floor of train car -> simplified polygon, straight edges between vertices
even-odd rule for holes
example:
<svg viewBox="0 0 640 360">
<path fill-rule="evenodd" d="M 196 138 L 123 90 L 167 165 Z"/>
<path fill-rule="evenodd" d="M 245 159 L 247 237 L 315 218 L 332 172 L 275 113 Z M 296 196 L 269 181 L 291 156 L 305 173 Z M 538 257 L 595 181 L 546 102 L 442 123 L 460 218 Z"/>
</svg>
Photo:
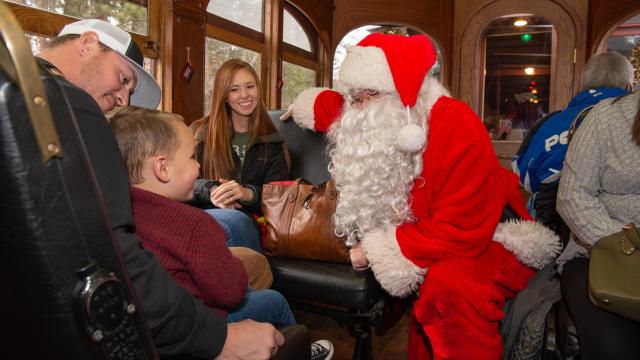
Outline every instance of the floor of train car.
<svg viewBox="0 0 640 360">
<path fill-rule="evenodd" d="M 310 340 L 327 339 L 333 342 L 335 349 L 333 360 L 348 360 L 352 359 L 355 339 L 349 335 L 348 330 L 329 317 L 314 314 L 298 310 L 294 310 L 294 314 L 298 323 L 305 324 L 309 330 Z M 407 311 L 398 323 L 383 336 L 372 336 L 374 360 L 401 360 L 406 359 L 406 349 L 408 337 L 409 321 L 409 312 Z"/>
</svg>

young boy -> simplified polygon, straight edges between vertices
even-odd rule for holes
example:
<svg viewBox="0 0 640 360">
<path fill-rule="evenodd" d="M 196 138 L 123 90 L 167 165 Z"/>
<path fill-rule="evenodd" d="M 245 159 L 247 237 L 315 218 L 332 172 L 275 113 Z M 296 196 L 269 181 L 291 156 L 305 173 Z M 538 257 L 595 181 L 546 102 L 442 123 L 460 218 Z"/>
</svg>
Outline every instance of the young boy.
<svg viewBox="0 0 640 360">
<path fill-rule="evenodd" d="M 161 263 L 177 282 L 206 304 L 227 315 L 227 322 L 234 322 L 246 319 L 271 323 L 278 327 L 294 324 L 295 320 L 287 302 L 281 294 L 272 290 L 247 290 L 247 275 L 241 262 L 233 256 L 226 244 L 226 239 L 223 230 L 215 220 L 202 211 L 181 202 L 191 200 L 194 185 L 200 166 L 194 158 L 196 141 L 179 115 L 141 108 L 129 107 L 121 110 L 114 115 L 110 122 L 129 172 L 133 210 L 136 232 L 140 236 L 143 246 L 155 254 Z"/>
</svg>

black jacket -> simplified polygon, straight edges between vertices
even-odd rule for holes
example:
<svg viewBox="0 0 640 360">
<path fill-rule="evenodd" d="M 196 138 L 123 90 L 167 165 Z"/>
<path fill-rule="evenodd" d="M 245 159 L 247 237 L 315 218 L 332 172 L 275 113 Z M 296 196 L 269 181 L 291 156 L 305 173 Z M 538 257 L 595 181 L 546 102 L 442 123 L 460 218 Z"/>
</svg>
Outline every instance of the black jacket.
<svg viewBox="0 0 640 360">
<path fill-rule="evenodd" d="M 58 80 L 68 99 L 76 120 L 111 221 L 112 228 L 142 309 L 155 343 L 156 349 L 160 356 L 177 355 L 189 355 L 201 358 L 215 358 L 223 348 L 227 330 L 226 319 L 207 307 L 177 284 L 156 259 L 152 253 L 142 248 L 139 238 L 135 233 L 130 196 L 128 174 L 115 138 L 109 125 L 97 104 L 90 95 L 62 78 Z M 39 58 L 40 64 L 46 68 L 52 68 L 51 64 Z"/>
<path fill-rule="evenodd" d="M 242 185 L 253 189 L 256 194 L 255 201 L 249 205 L 243 205 L 242 210 L 250 215 L 252 213 L 262 215 L 261 202 L 262 186 L 273 181 L 289 180 L 289 168 L 287 160 L 287 155 L 283 138 L 277 132 L 264 136 L 258 137 L 249 147 L 246 152 L 244 162 L 240 170 L 240 173 L 235 176 L 235 180 Z M 198 206 L 202 208 L 210 208 L 214 207 L 211 203 L 209 197 L 209 188 L 211 184 L 208 180 L 202 179 L 196 182 L 194 194 L 194 199 Z M 241 164 L 240 159 L 232 148 L 231 151 L 232 155 L 237 168 L 240 168 Z M 204 149 L 204 143 L 200 141 L 197 152 L 201 160 Z"/>
</svg>

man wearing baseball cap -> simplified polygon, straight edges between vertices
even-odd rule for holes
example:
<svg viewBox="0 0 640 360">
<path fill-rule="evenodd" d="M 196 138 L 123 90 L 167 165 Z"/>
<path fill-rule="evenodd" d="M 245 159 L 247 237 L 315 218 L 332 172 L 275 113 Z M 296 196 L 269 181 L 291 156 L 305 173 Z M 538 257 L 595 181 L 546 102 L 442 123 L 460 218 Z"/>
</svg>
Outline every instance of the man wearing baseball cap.
<svg viewBox="0 0 640 360">
<path fill-rule="evenodd" d="M 141 247 L 139 238 L 134 232 L 128 177 L 117 143 L 103 113 L 110 111 L 117 106 L 135 105 L 155 109 L 160 102 L 160 88 L 153 78 L 144 71 L 142 53 L 128 33 L 102 20 L 91 19 L 78 21 L 67 25 L 38 56 L 39 64 L 57 77 L 71 107 L 104 200 L 118 244 L 155 343 L 159 356 L 187 356 L 197 358 L 240 359 L 269 359 L 284 342 L 283 335 L 271 325 L 248 320 L 231 324 L 226 324 L 226 319 L 205 306 L 177 284 L 152 255 Z"/>
</svg>

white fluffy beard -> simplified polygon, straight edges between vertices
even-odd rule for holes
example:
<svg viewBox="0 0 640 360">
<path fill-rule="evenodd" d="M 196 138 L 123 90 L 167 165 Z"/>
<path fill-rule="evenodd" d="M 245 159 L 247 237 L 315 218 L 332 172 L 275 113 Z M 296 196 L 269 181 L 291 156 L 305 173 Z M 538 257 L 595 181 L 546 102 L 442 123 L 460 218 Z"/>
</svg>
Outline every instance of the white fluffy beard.
<svg viewBox="0 0 640 360">
<path fill-rule="evenodd" d="M 387 224 L 397 225 L 412 220 L 409 197 L 415 178 L 421 171 L 423 149 L 415 153 L 406 153 L 396 147 L 398 131 L 404 126 L 408 124 L 407 113 L 397 95 L 386 95 L 369 103 L 362 109 L 348 107 L 341 119 L 332 126 L 329 132 L 331 161 L 329 170 L 340 194 L 334 218 L 336 233 L 340 236 L 347 236 L 347 245 L 352 246 L 363 234 Z M 426 113 L 414 110 L 422 108 L 424 104 L 420 99 L 411 111 L 411 121 L 425 128 Z"/>
</svg>

